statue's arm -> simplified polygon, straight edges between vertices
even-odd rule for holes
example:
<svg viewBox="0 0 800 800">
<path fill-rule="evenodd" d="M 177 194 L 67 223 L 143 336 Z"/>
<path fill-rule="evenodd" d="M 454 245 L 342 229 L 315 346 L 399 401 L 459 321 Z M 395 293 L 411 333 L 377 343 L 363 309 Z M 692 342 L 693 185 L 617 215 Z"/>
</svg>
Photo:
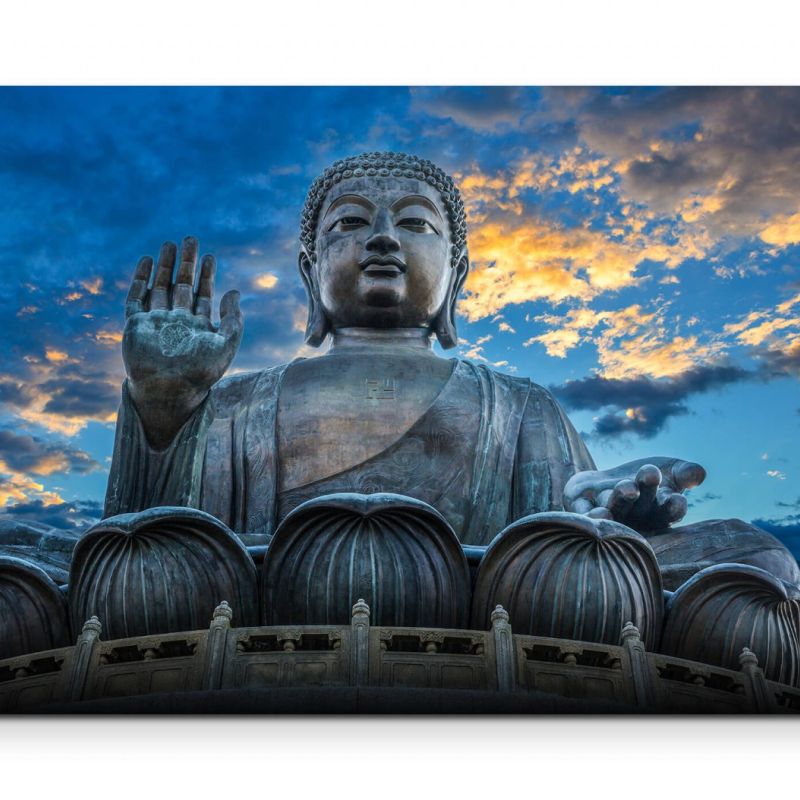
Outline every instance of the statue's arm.
<svg viewBox="0 0 800 800">
<path fill-rule="evenodd" d="M 105 501 L 104 516 L 140 511 L 151 507 L 168 505 L 199 507 L 200 494 L 207 433 L 214 414 L 214 403 L 209 395 L 188 417 L 167 446 L 159 449 L 153 447 L 132 398 L 126 381 L 122 389 L 122 397 L 117 420 L 114 448 Z"/>
<path fill-rule="evenodd" d="M 554 397 L 543 387 L 531 384 L 517 444 L 513 485 L 513 504 L 511 518 L 517 519 L 528 514 L 564 509 L 563 490 L 569 479 L 578 472 L 595 469 L 595 464 L 584 442 Z"/>
<path fill-rule="evenodd" d="M 219 325 L 212 324 L 211 317 L 216 265 L 213 255 L 204 255 L 195 291 L 195 272 L 198 256 L 198 242 L 191 236 L 183 241 L 179 262 L 176 269 L 177 246 L 167 241 L 161 249 L 152 285 L 153 259 L 147 255 L 140 260 L 131 284 L 126 303 L 122 351 L 127 377 L 123 388 L 105 509 L 105 516 L 136 511 L 156 505 L 198 505 L 206 434 L 213 415 L 212 387 L 222 378 L 236 353 L 243 332 L 237 291 L 228 292 L 221 300 Z"/>
<path fill-rule="evenodd" d="M 643 532 L 663 529 L 683 518 L 688 507 L 683 492 L 700 484 L 705 479 L 705 470 L 698 464 L 674 458 L 656 457 L 628 462 L 608 470 L 598 470 L 584 442 L 555 398 L 542 387 L 532 385 L 521 429 L 515 477 L 515 517 L 547 510 L 563 510 L 596 517 L 613 519 Z"/>
</svg>

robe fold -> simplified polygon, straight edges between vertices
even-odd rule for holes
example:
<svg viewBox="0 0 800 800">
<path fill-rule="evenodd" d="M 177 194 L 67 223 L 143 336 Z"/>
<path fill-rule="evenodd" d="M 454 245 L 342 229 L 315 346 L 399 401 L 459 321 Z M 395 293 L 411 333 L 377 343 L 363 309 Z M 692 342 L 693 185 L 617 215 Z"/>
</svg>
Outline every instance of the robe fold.
<svg viewBox="0 0 800 800">
<path fill-rule="evenodd" d="M 407 495 L 431 504 L 448 520 L 463 544 L 486 545 L 503 527 L 526 514 L 563 509 L 562 490 L 574 472 L 596 468 L 584 444 L 551 393 L 527 380 L 497 373 L 484 366 L 459 360 L 438 396 L 409 429 L 376 456 L 303 486 L 280 489 L 277 427 L 278 401 L 286 365 L 222 379 L 181 429 L 169 447 L 159 452 L 151 448 L 125 385 L 123 391 L 104 515 L 108 516 L 162 505 L 193 506 L 212 514 L 238 533 L 269 535 L 292 509 L 306 500 L 334 492 L 391 492 Z"/>
</svg>

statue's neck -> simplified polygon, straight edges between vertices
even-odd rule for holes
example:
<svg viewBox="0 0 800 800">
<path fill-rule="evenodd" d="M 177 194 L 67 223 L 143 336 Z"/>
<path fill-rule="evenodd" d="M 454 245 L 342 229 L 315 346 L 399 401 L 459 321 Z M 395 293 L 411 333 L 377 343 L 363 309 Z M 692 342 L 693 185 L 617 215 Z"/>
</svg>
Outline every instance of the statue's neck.
<svg viewBox="0 0 800 800">
<path fill-rule="evenodd" d="M 385 329 L 350 327 L 334 329 L 329 353 L 337 353 L 348 352 L 352 350 L 377 350 L 386 351 L 399 350 L 406 351 L 411 350 L 420 354 L 434 355 L 432 351 L 432 331 L 428 328 L 393 328 Z"/>
</svg>

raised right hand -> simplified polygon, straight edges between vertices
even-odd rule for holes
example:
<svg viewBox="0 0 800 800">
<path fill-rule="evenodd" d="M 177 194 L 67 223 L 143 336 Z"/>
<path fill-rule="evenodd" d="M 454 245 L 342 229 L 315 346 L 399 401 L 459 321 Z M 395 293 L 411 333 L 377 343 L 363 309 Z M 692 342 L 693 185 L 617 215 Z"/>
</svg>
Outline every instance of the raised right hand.
<svg viewBox="0 0 800 800">
<path fill-rule="evenodd" d="M 211 322 L 212 302 L 216 265 L 213 255 L 205 255 L 202 260 L 197 291 L 193 291 L 199 244 L 194 237 L 186 237 L 182 243 L 180 264 L 174 282 L 172 278 L 177 252 L 175 243 L 165 242 L 161 249 L 152 290 L 148 286 L 154 260 L 147 255 L 139 261 L 126 301 L 126 323 L 123 335 L 122 352 L 128 379 L 128 387 L 151 442 L 158 447 L 167 444 L 190 414 L 202 403 L 211 387 L 223 376 L 237 352 L 243 329 L 238 290 L 226 292 L 220 303 L 220 322 L 218 327 Z"/>
</svg>

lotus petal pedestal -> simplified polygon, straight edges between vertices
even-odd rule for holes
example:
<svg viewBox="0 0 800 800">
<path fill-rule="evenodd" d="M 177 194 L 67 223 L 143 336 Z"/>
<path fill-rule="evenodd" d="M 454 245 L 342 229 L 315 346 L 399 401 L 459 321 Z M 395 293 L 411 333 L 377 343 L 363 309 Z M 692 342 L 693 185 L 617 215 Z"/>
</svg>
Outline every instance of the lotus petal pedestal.
<svg viewBox="0 0 800 800">
<path fill-rule="evenodd" d="M 657 644 L 663 621 L 663 596 L 661 576 L 655 556 L 645 538 L 622 524 L 564 512 L 534 514 L 521 519 L 504 529 L 490 544 L 479 566 L 472 606 L 472 628 L 488 628 L 492 611 L 498 603 L 507 610 L 514 633 L 613 644 L 619 644 L 623 627 L 629 621 L 635 624 L 647 648 L 652 649 Z"/>
<path fill-rule="evenodd" d="M 217 605 L 224 600 L 237 610 L 237 624 L 241 626 L 258 624 L 258 582 L 255 564 L 242 543 L 225 525 L 207 513 L 185 507 L 159 507 L 136 513 L 109 517 L 88 530 L 76 545 L 70 569 L 69 607 L 74 630 L 80 630 L 83 621 L 95 615 L 101 620 L 105 638 L 111 639 L 205 628 Z"/>
<path fill-rule="evenodd" d="M 662 653 L 738 670 L 743 647 L 754 651 L 767 679 L 800 687 L 800 589 L 757 567 L 739 564 L 721 564 L 702 570 L 677 589 L 667 604 L 667 616 L 661 646 Z"/>
<path fill-rule="evenodd" d="M 0 557 L 0 659 L 71 645 L 65 598 L 53 580 L 40 568 L 14 557 Z"/>
<path fill-rule="evenodd" d="M 347 624 L 354 603 L 362 597 L 370 607 L 374 624 L 400 626 L 465 627 L 468 617 L 470 585 L 466 558 L 455 534 L 442 515 L 426 503 L 404 496 L 386 493 L 369 494 L 343 493 L 323 496 L 299 505 L 285 518 L 277 530 L 266 555 L 263 574 L 264 624 Z"/>
</svg>

